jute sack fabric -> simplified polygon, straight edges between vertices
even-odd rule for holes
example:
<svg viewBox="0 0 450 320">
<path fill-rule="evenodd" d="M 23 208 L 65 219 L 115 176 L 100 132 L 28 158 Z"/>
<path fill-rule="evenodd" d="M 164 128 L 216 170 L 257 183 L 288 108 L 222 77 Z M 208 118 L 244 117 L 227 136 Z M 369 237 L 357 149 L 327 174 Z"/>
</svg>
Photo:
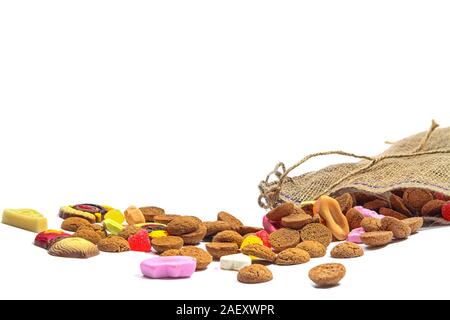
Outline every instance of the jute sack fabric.
<svg viewBox="0 0 450 320">
<path fill-rule="evenodd" d="M 383 153 L 374 157 L 359 155 L 341 151 L 335 151 L 321 152 L 309 155 L 289 168 L 282 163 L 278 163 L 275 168 L 259 185 L 260 195 L 258 199 L 259 205 L 264 208 L 269 209 L 287 201 L 298 203 L 308 200 L 314 200 L 323 195 L 335 195 L 349 191 L 360 191 L 382 195 L 392 190 L 411 187 L 422 188 L 442 193 L 450 197 L 450 127 L 441 129 L 434 119 L 429 130 L 406 138 L 395 143 Z M 295 177 L 289 177 L 290 173 L 307 161 L 312 158 L 327 155 L 342 155 L 362 159 L 355 163 L 344 163 L 329 166 L 318 171 L 306 173 Z M 426 219 L 447 224 L 445 220 L 439 218 L 431 217 Z"/>
</svg>

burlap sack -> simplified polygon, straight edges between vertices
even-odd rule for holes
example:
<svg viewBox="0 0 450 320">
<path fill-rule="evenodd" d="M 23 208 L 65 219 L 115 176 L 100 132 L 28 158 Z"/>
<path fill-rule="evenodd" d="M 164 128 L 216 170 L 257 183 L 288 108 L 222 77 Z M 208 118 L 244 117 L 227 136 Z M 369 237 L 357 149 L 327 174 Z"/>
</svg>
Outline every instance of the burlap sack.
<svg viewBox="0 0 450 320">
<path fill-rule="evenodd" d="M 423 188 L 450 196 L 450 127 L 438 129 L 438 124 L 433 121 L 430 130 L 409 137 L 395 143 L 383 153 L 375 157 L 362 156 L 340 151 L 320 152 L 308 156 L 286 170 L 285 164 L 279 163 L 259 186 L 260 194 L 258 201 L 260 206 L 267 209 L 286 201 L 292 201 L 298 203 L 307 200 L 314 200 L 323 195 L 336 195 L 349 191 L 362 191 L 382 195 L 396 189 L 412 187 Z M 311 158 L 331 154 L 337 154 L 362 159 L 361 161 L 354 163 L 344 163 L 330 166 L 318 171 L 306 173 L 296 177 L 288 177 L 289 173 Z M 426 220 L 443 224 L 449 224 L 445 220 L 431 217 Z M 274 176 L 276 181 L 270 181 Z"/>
</svg>

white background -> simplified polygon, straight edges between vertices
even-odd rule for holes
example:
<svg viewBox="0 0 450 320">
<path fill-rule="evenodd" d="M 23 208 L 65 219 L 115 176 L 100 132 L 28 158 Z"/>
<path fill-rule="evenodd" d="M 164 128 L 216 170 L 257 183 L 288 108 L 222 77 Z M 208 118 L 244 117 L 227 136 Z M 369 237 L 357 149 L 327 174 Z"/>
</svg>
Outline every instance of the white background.
<svg viewBox="0 0 450 320">
<path fill-rule="evenodd" d="M 104 203 L 123 209 L 130 205 L 159 205 L 171 213 L 196 215 L 205 220 L 214 220 L 218 211 L 225 210 L 237 215 L 247 224 L 259 225 L 264 211 L 257 206 L 257 185 L 279 160 L 289 165 L 310 152 L 339 149 L 371 156 L 384 151 L 384 140 L 396 140 L 428 128 L 432 118 L 449 127 L 450 83 L 450 5 L 448 1 L 138 1 L 90 1 L 0 1 L 0 207 L 32 207 L 47 215 L 51 228 L 58 228 L 61 221 L 56 217 L 59 206 L 81 202 Z M 429 230 L 381 250 L 367 251 L 365 257 L 343 262 L 349 271 L 339 287 L 325 290 L 314 288 L 307 276 L 308 269 L 332 258 L 326 257 L 301 266 L 271 267 L 275 280 L 262 285 L 244 285 L 236 282 L 236 273 L 219 270 L 217 263 L 185 280 L 149 280 L 140 278 L 139 263 L 149 255 L 142 253 L 105 254 L 85 261 L 51 257 L 43 250 L 32 245 L 34 234 L 0 224 L 0 298 L 142 298 L 146 299 L 199 298 L 237 299 L 382 298 L 448 298 L 450 255 L 448 248 L 449 228 Z M 306 166 L 297 173 L 347 159 L 329 157 Z"/>
</svg>

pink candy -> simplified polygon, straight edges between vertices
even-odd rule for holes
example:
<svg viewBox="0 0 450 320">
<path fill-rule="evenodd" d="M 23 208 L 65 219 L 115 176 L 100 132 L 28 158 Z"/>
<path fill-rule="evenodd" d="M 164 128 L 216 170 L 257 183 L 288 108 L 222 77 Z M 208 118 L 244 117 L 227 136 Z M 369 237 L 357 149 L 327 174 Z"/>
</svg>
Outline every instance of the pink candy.
<svg viewBox="0 0 450 320">
<path fill-rule="evenodd" d="M 379 214 L 376 212 L 372 210 L 364 208 L 363 206 L 356 206 L 353 208 L 357 210 L 365 217 L 370 217 L 378 219 L 380 219 L 384 218 L 384 215 Z"/>
<path fill-rule="evenodd" d="M 347 239 L 348 242 L 351 242 L 359 244 L 362 243 L 361 236 L 365 231 L 364 230 L 361 226 L 360 228 L 356 228 L 354 229 L 348 234 Z"/>
<path fill-rule="evenodd" d="M 140 264 L 140 268 L 143 275 L 150 278 L 186 278 L 191 276 L 195 272 L 196 266 L 196 259 L 191 257 L 185 256 L 172 256 L 162 257 L 159 256 L 145 260 Z"/>
<path fill-rule="evenodd" d="M 277 230 L 280 226 L 278 222 L 273 221 L 269 220 L 264 214 L 263 219 L 263 223 L 262 221 L 263 227 L 269 234 Z"/>
</svg>

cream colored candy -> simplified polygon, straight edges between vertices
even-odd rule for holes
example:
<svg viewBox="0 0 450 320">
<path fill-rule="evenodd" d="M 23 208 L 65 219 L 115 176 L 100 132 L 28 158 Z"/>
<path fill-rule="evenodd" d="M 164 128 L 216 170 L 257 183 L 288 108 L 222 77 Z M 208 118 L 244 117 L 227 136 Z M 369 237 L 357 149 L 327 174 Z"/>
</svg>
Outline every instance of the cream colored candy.
<svg viewBox="0 0 450 320">
<path fill-rule="evenodd" d="M 129 225 L 133 225 L 142 223 L 146 223 L 145 218 L 143 214 L 140 209 L 135 206 L 129 206 L 125 211 L 124 216 L 125 214 L 125 219 Z"/>
<path fill-rule="evenodd" d="M 246 266 L 248 266 L 252 264 L 251 259 L 250 257 L 244 254 L 240 253 L 236 254 L 228 255 L 220 257 L 220 268 L 224 270 L 233 270 L 238 271 L 242 268 Z"/>
<path fill-rule="evenodd" d="M 3 213 L 2 223 L 37 233 L 47 230 L 47 219 L 41 214 L 37 211 L 32 209 L 5 209 Z"/>
</svg>

